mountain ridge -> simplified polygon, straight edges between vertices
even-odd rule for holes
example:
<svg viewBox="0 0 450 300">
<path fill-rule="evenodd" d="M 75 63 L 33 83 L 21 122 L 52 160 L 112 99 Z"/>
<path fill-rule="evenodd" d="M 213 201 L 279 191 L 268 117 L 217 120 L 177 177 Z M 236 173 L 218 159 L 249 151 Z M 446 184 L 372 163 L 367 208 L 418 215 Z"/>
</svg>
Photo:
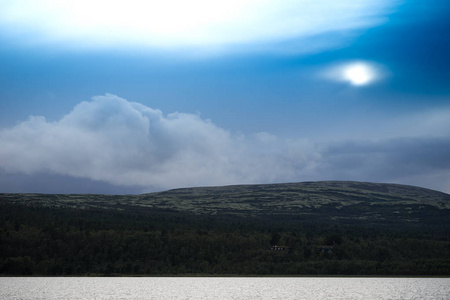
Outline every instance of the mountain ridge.
<svg viewBox="0 0 450 300">
<path fill-rule="evenodd" d="M 33 194 L 0 194 L 0 198 L 5 201 L 30 205 L 38 205 L 87 209 L 107 209 L 111 210 L 138 209 L 169 210 L 198 215 L 232 215 L 244 217 L 284 217 L 288 219 L 334 221 L 351 222 L 355 221 L 393 223 L 436 223 L 449 224 L 450 210 L 450 195 L 445 193 L 415 186 L 395 184 L 349 181 L 308 181 L 288 183 L 237 185 L 206 187 L 180 188 L 159 192 L 136 195 L 131 195 Z"/>
</svg>

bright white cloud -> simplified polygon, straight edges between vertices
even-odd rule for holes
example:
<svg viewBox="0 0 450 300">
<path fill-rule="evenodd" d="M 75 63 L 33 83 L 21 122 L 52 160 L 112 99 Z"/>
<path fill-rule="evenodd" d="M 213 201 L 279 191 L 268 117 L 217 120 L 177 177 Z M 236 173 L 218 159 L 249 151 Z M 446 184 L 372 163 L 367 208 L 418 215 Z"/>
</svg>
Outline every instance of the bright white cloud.
<svg viewBox="0 0 450 300">
<path fill-rule="evenodd" d="M 43 117 L 35 116 L 11 128 L 0 130 L 0 174 L 15 174 L 17 179 L 19 174 L 53 174 L 100 181 L 118 186 L 141 186 L 143 190 L 165 189 L 178 187 L 254 183 L 286 182 L 330 179 L 393 182 L 411 184 L 450 191 L 450 183 L 448 175 L 439 181 L 433 180 L 440 174 L 450 174 L 450 137 L 448 131 L 432 137 L 429 132 L 419 132 L 415 135 L 375 140 L 349 140 L 345 142 L 323 141 L 319 143 L 297 138 L 285 139 L 263 132 L 250 136 L 237 136 L 196 115 L 180 113 L 164 115 L 161 111 L 108 94 L 79 104 L 68 114 L 56 122 L 49 122 Z M 431 132 L 441 125 L 450 123 L 450 115 L 428 113 L 422 115 L 422 119 L 430 119 L 427 123 Z M 417 122 L 418 115 L 411 123 Z"/>
<path fill-rule="evenodd" d="M 372 62 L 362 61 L 353 61 L 351 62 L 347 62 L 339 63 L 333 66 L 327 68 L 320 73 L 320 77 L 330 80 L 340 82 L 345 82 L 350 84 L 354 86 L 362 86 L 371 84 L 381 79 L 386 76 L 386 72 L 383 67 L 378 64 Z"/>
<path fill-rule="evenodd" d="M 108 94 L 104 96 L 94 97 L 92 102 L 81 102 L 67 115 L 55 122 L 49 122 L 43 117 L 32 117 L 12 128 L 0 131 L 0 167 L 7 172 L 30 174 L 39 173 L 59 174 L 102 181 L 118 185 L 127 185 L 162 188 L 199 185 L 214 185 L 287 179 L 291 177 L 296 167 L 307 165 L 308 155 L 302 152 L 300 144 L 293 145 L 277 143 L 277 147 L 286 148 L 282 156 L 284 161 L 281 165 L 276 158 L 268 151 L 253 155 L 254 150 L 268 145 L 271 141 L 268 134 L 258 134 L 255 138 L 233 137 L 226 131 L 216 126 L 209 121 L 200 119 L 197 115 L 178 113 L 174 113 L 164 116 L 161 111 L 152 109 L 141 104 L 127 101 L 116 96 Z"/>
<path fill-rule="evenodd" d="M 398 5 L 401 1 L 373 0 L 362 0 L 358 1 L 346 0 L 339 1 L 325 0 L 238 0 L 216 1 L 197 0 L 185 1 L 176 0 L 152 1 L 129 0 L 125 1 L 88 0 L 69 1 L 47 0 L 36 1 L 22 0 L 0 1 L 0 23 L 4 29 L 22 35 L 28 33 L 28 39 L 37 42 L 49 42 L 81 47 L 118 46 L 146 46 L 159 48 L 178 47 L 227 47 L 233 45 L 245 45 L 278 42 L 293 39 L 299 39 L 341 31 L 358 30 L 378 25 L 383 22 L 383 17 Z M 303 48 L 316 47 L 304 43 Z"/>
</svg>

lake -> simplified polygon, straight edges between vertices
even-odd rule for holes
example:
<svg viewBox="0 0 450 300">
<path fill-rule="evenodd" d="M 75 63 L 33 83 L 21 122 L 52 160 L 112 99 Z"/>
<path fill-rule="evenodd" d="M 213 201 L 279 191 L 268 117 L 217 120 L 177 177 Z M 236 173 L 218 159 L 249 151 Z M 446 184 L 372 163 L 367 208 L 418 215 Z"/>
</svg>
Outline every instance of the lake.
<svg viewBox="0 0 450 300">
<path fill-rule="evenodd" d="M 374 278 L 306 277 L 0 277 L 0 299 L 450 299 L 450 278 Z"/>
</svg>

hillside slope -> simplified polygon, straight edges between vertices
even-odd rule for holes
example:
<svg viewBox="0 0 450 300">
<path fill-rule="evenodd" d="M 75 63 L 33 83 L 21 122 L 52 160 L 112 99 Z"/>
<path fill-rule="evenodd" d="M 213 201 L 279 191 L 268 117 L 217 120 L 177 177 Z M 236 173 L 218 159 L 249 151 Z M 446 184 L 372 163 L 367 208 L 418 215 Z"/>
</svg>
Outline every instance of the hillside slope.
<svg viewBox="0 0 450 300">
<path fill-rule="evenodd" d="M 324 218 L 339 220 L 351 219 L 356 220 L 400 221 L 417 222 L 424 221 L 431 222 L 449 215 L 450 211 L 450 195 L 432 190 L 417 187 L 393 184 L 388 184 L 353 182 L 327 181 L 325 182 L 312 182 L 258 185 L 245 185 L 179 189 L 139 196 L 136 200 L 135 205 L 149 205 L 160 208 L 174 209 L 180 211 L 189 211 L 199 214 L 230 214 L 246 216 L 276 215 L 285 217 Z"/>
<path fill-rule="evenodd" d="M 97 208 L 118 210 L 155 209 L 169 210 L 199 215 L 225 215 L 265 217 L 280 217 L 304 220 L 352 222 L 357 221 L 381 223 L 404 222 L 410 223 L 445 224 L 450 225 L 450 195 L 440 192 L 418 187 L 394 184 L 341 181 L 323 181 L 321 182 L 312 182 L 254 185 L 241 185 L 214 187 L 185 188 L 140 195 L 123 195 L 119 196 L 103 195 L 60 195 L 38 194 L 0 194 L 0 199 L 7 202 L 68 208 Z"/>
</svg>

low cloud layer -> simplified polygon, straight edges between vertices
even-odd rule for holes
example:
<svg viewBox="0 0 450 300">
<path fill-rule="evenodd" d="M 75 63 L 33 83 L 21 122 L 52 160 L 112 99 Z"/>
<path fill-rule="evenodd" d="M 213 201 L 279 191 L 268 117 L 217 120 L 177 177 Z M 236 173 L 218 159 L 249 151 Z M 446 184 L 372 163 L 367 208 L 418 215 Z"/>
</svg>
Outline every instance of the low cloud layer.
<svg viewBox="0 0 450 300">
<path fill-rule="evenodd" d="M 35 116 L 15 126 L 0 131 L 0 169 L 2 177 L 12 176 L 19 181 L 22 176 L 59 176 L 68 180 L 72 178 L 97 181 L 117 187 L 139 187 L 142 192 L 189 186 L 222 185 L 230 184 L 286 182 L 316 180 L 351 180 L 404 183 L 427 187 L 450 192 L 450 135 L 422 135 L 372 140 L 360 140 L 319 143 L 299 138 L 286 139 L 262 132 L 251 136 L 235 135 L 196 115 L 179 113 L 164 115 L 161 111 L 108 94 L 79 104 L 73 110 L 58 121 L 50 122 L 43 117 Z M 3 191 L 8 188 L 0 184 Z"/>
</svg>

